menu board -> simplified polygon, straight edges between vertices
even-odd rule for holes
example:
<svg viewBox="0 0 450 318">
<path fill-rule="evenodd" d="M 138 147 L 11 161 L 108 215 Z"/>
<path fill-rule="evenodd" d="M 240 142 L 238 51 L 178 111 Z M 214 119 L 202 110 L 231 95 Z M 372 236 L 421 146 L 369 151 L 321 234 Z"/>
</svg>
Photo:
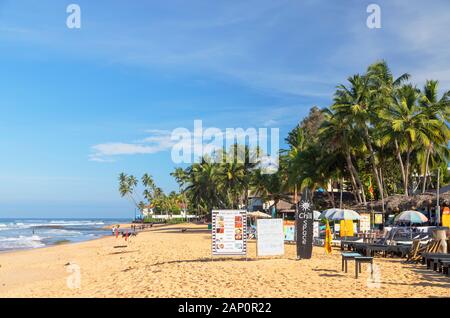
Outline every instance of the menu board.
<svg viewBox="0 0 450 318">
<path fill-rule="evenodd" d="M 246 211 L 242 210 L 214 210 L 212 213 L 212 255 L 247 255 L 247 233 L 246 228 L 247 222 L 246 215 Z"/>
<path fill-rule="evenodd" d="M 284 236 L 283 219 L 258 219 L 257 222 L 257 252 L 258 256 L 269 256 L 284 255 Z"/>
<path fill-rule="evenodd" d="M 360 222 L 359 220 L 360 230 L 362 232 L 369 232 L 371 228 L 371 214 L 367 213 L 361 213 L 360 216 Z"/>
</svg>

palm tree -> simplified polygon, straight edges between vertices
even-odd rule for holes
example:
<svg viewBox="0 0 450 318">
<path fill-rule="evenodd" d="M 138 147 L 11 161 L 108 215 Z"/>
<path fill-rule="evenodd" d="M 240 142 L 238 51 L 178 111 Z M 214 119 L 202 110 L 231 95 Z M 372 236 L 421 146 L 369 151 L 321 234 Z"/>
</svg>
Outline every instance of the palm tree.
<svg viewBox="0 0 450 318">
<path fill-rule="evenodd" d="M 133 176 L 132 175 L 128 176 L 127 174 L 123 173 L 122 172 L 119 176 L 119 190 L 121 197 L 126 197 L 130 199 L 133 203 L 135 207 L 139 208 L 139 205 L 133 196 L 135 188 L 137 185 L 137 179 Z"/>
<path fill-rule="evenodd" d="M 374 142 L 370 131 L 374 118 L 377 112 L 376 103 L 371 103 L 370 76 L 355 75 L 347 79 L 351 86 L 339 85 L 335 94 L 334 103 L 331 108 L 334 112 L 335 116 L 338 121 L 346 121 L 355 129 L 355 133 L 361 135 L 366 147 L 367 147 L 372 168 L 373 174 L 375 177 L 383 204 L 382 204 L 384 212 L 384 193 L 379 172 L 374 146 Z"/>
<path fill-rule="evenodd" d="M 175 178 L 179 186 L 180 196 L 180 202 L 182 202 L 184 207 L 184 209 L 186 216 L 186 220 L 187 218 L 187 204 L 186 195 L 184 191 L 184 187 L 187 181 L 187 175 L 185 171 L 181 168 L 176 168 L 174 172 L 171 173 L 171 176 Z"/>
<path fill-rule="evenodd" d="M 355 190 L 355 196 L 358 202 L 360 202 L 366 205 L 366 198 L 364 190 L 364 187 L 358 172 L 353 163 L 352 154 L 352 149 L 361 149 L 363 146 L 363 142 L 355 132 L 353 128 L 347 119 L 339 120 L 331 110 L 324 109 L 325 120 L 320 130 L 320 136 L 322 140 L 322 143 L 329 145 L 329 149 L 333 152 L 339 152 L 345 156 L 347 167 L 353 187 Z"/>
<path fill-rule="evenodd" d="M 430 117 L 428 113 L 419 106 L 418 102 L 420 95 L 420 91 L 415 87 L 409 84 L 397 89 L 394 95 L 394 101 L 388 108 L 384 109 L 380 112 L 380 117 L 387 122 L 391 121 L 392 125 L 385 125 L 385 131 L 384 140 L 387 141 L 394 139 L 398 152 L 397 156 L 399 159 L 401 166 L 404 166 L 403 179 L 405 196 L 409 194 L 409 183 L 411 172 L 411 156 L 416 147 L 423 147 L 427 148 L 431 147 L 432 141 L 441 139 L 442 123 L 438 120 Z M 404 164 L 400 154 L 404 152 L 405 156 Z"/>
<path fill-rule="evenodd" d="M 436 140 L 432 140 L 429 147 L 426 148 L 425 161 L 424 160 L 422 192 L 423 194 L 425 192 L 427 184 L 427 177 L 429 173 L 429 163 L 431 154 L 434 152 L 434 145 L 440 145 L 448 143 L 448 130 L 449 132 L 448 126 L 444 123 L 449 121 L 450 113 L 450 90 L 444 93 L 440 99 L 438 97 L 438 81 L 428 80 L 424 86 L 420 102 L 421 107 L 424 108 L 429 118 L 433 118 L 443 122 L 441 133 Z"/>
</svg>

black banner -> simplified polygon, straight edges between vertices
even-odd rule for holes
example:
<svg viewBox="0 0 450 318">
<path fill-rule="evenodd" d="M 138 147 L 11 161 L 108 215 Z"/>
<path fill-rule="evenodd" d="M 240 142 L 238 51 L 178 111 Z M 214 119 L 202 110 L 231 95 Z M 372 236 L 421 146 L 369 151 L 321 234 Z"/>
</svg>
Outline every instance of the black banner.
<svg viewBox="0 0 450 318">
<path fill-rule="evenodd" d="M 309 259 L 312 257 L 313 241 L 313 228 L 314 224 L 313 207 L 312 203 L 309 199 L 309 191 L 305 190 L 302 194 L 301 200 L 296 206 L 296 230 L 297 252 L 297 259 Z"/>
</svg>

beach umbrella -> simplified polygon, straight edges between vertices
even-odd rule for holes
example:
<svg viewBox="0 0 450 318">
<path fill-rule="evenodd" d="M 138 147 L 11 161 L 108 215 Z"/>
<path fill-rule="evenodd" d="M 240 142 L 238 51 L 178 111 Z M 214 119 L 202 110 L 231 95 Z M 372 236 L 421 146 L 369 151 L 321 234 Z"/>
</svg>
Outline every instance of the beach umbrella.
<svg viewBox="0 0 450 318">
<path fill-rule="evenodd" d="M 341 209 L 335 208 L 331 208 L 333 209 L 328 209 L 322 212 L 321 216 L 320 214 L 320 219 L 330 219 L 331 216 L 336 212 L 341 211 Z"/>
<path fill-rule="evenodd" d="M 271 215 L 258 211 L 254 211 L 256 212 L 249 212 L 246 214 L 250 217 L 255 218 L 257 219 L 258 218 L 272 218 Z"/>
<path fill-rule="evenodd" d="M 398 223 L 415 224 L 420 224 L 424 223 L 428 221 L 428 219 L 425 215 L 420 212 L 416 211 L 404 211 L 399 214 L 399 215 L 395 217 L 394 222 L 398 224 Z"/>
<path fill-rule="evenodd" d="M 339 209 L 341 210 L 337 211 L 330 216 L 329 219 L 335 221 L 347 220 L 351 220 L 355 221 L 356 220 L 360 220 L 360 215 L 356 212 L 352 210 L 343 209 Z"/>
</svg>

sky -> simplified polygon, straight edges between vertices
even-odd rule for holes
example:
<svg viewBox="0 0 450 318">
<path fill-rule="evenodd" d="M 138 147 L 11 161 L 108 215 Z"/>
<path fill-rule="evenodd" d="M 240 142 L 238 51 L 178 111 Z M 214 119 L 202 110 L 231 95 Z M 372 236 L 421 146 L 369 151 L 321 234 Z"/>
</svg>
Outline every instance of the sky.
<svg viewBox="0 0 450 318">
<path fill-rule="evenodd" d="M 177 190 L 177 185 L 169 174 L 177 165 L 171 159 L 170 131 L 181 126 L 193 130 L 194 120 L 203 120 L 203 127 L 234 128 L 279 128 L 281 147 L 285 136 L 308 112 L 311 106 L 329 107 L 336 86 L 352 74 L 364 72 L 368 65 L 385 58 L 395 75 L 410 72 L 413 82 L 422 87 L 426 79 L 439 79 L 442 91 L 450 89 L 450 4 L 449 0 L 379 1 L 349 0 L 336 1 L 306 0 L 167 0 L 163 1 L 73 0 L 0 0 L 0 195 L 0 217 L 130 217 L 134 215 L 133 205 L 118 194 L 117 178 L 120 171 L 140 176 L 147 171 L 165 191 Z M 77 3 L 81 9 L 81 29 L 69 29 L 66 24 L 67 5 Z M 381 29 L 367 28 L 367 6 L 375 2 L 381 9 Z"/>
</svg>

